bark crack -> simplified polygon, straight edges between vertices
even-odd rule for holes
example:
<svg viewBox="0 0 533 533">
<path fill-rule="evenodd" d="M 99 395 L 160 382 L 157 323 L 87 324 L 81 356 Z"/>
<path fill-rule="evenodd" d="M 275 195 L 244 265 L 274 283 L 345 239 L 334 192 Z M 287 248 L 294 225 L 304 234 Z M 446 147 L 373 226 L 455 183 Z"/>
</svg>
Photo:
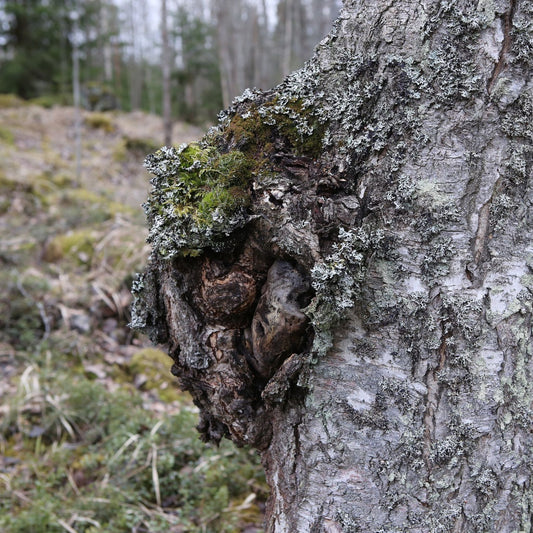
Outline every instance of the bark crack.
<svg viewBox="0 0 533 533">
<path fill-rule="evenodd" d="M 490 215 L 491 199 L 490 199 L 484 204 L 483 204 L 479 212 L 478 225 L 474 245 L 474 261 L 476 265 L 479 265 L 486 243 L 488 236 Z"/>
<path fill-rule="evenodd" d="M 435 415 L 440 399 L 440 386 L 437 375 L 443 368 L 446 362 L 447 341 L 451 334 L 445 331 L 445 326 L 443 323 L 443 337 L 438 351 L 439 357 L 438 366 L 433 369 L 429 369 L 426 375 L 427 393 L 426 408 L 424 416 L 424 445 L 423 456 L 428 472 L 431 470 L 431 460 L 430 460 L 432 440 L 434 436 L 435 426 Z"/>
<path fill-rule="evenodd" d="M 296 421 L 293 427 L 294 443 L 295 451 L 294 456 L 294 460 L 292 466 L 292 470 L 291 474 L 294 480 L 295 498 L 298 498 L 298 492 L 299 486 L 297 468 L 300 463 L 300 459 L 302 454 L 301 445 L 300 432 L 299 427 L 301 423 L 301 419 Z"/>
<path fill-rule="evenodd" d="M 490 209 L 494 198 L 500 189 L 502 182 L 501 176 L 495 183 L 490 198 L 481 206 L 478 217 L 478 225 L 473 247 L 473 254 L 474 264 L 477 269 L 483 257 L 489 237 L 490 221 Z"/>
<path fill-rule="evenodd" d="M 508 10 L 503 14 L 503 30 L 504 36 L 498 59 L 491 76 L 487 84 L 487 93 L 490 95 L 495 84 L 499 76 L 506 66 L 507 62 L 507 55 L 512 43 L 511 33 L 513 22 L 513 18 L 515 13 L 518 0 L 510 0 L 510 5 Z"/>
</svg>

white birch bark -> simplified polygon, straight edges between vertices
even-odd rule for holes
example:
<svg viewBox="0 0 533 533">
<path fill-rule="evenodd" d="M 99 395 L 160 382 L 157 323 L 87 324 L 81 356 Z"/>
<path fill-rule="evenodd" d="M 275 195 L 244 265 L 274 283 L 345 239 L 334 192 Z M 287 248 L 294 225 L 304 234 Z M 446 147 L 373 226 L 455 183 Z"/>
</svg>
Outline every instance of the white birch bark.
<svg viewBox="0 0 533 533">
<path fill-rule="evenodd" d="M 342 327 L 336 329 L 333 349 L 311 369 L 304 406 L 282 414 L 266 456 L 266 467 L 273 490 L 268 531 L 389 532 L 519 532 L 532 531 L 533 498 L 532 379 L 532 254 L 533 250 L 532 117 L 532 6 L 530 2 L 424 2 L 393 1 L 382 3 L 354 1 L 347 4 L 335 33 L 323 47 L 318 58 L 321 71 L 328 71 L 342 58 L 344 69 L 362 68 L 366 60 L 380 63 L 371 76 L 377 87 L 387 83 L 392 90 L 376 104 L 370 118 L 364 106 L 343 132 L 348 142 L 359 144 L 361 137 L 378 139 L 387 131 L 381 150 L 375 147 L 361 168 L 352 168 L 358 179 L 353 191 L 390 244 L 387 251 L 369 255 L 362 289 Z M 348 109 L 366 88 L 356 81 L 334 89 L 345 92 Z M 402 145 L 408 150 L 398 169 L 392 168 L 386 157 Z M 409 115 L 414 119 L 411 130 L 395 137 L 393 130 Z"/>
<path fill-rule="evenodd" d="M 162 82 L 164 137 L 165 146 L 171 146 L 172 140 L 172 111 L 171 102 L 170 57 L 171 52 L 170 47 L 168 31 L 168 13 L 166 0 L 161 0 L 161 22 L 162 44 L 161 60 L 162 68 Z"/>
</svg>

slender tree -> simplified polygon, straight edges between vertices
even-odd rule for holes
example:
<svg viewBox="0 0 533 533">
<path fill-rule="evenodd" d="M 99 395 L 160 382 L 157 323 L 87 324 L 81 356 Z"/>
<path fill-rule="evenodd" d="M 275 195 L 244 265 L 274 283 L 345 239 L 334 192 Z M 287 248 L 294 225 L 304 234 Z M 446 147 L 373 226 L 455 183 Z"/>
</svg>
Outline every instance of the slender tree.
<svg viewBox="0 0 533 533">
<path fill-rule="evenodd" d="M 168 21 L 167 4 L 166 0 L 161 0 L 161 24 L 162 46 L 161 58 L 162 74 L 163 111 L 164 129 L 164 142 L 166 146 L 171 146 L 172 138 L 172 118 L 171 95 L 170 72 L 170 48 L 168 32 Z"/>
<path fill-rule="evenodd" d="M 73 99 L 75 119 L 74 130 L 75 128 L 75 168 L 76 182 L 79 187 L 81 183 L 81 159 L 82 155 L 81 150 L 81 112 L 80 108 L 81 100 L 80 75 L 79 46 L 79 18 L 80 14 L 75 3 L 69 17 L 72 19 L 74 33 L 72 53 L 72 60 L 73 64 L 72 75 Z"/>
</svg>

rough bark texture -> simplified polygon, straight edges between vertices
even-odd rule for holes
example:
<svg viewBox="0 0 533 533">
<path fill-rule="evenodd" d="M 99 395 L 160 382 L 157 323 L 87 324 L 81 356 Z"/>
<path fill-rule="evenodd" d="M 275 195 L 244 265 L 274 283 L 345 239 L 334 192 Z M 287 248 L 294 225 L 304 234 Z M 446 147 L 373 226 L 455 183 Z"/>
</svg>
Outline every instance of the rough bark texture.
<svg viewBox="0 0 533 533">
<path fill-rule="evenodd" d="M 268 532 L 526 532 L 532 530 L 533 496 L 531 478 L 533 468 L 532 401 L 533 186 L 531 172 L 533 157 L 533 5 L 526 0 L 438 0 L 373 2 L 349 0 L 331 34 L 321 43 L 313 60 L 270 93 L 246 92 L 221 118 L 220 126 L 196 146 L 160 152 L 147 161 L 154 174 L 154 191 L 146 206 L 154 251 L 150 267 L 137 284 L 134 325 L 146 329 L 155 341 L 168 343 L 176 377 L 193 396 L 203 415 L 200 430 L 205 438 L 216 441 L 225 436 L 260 449 L 272 491 L 268 512 Z M 218 172 L 231 177 L 220 185 L 208 180 Z"/>
</svg>

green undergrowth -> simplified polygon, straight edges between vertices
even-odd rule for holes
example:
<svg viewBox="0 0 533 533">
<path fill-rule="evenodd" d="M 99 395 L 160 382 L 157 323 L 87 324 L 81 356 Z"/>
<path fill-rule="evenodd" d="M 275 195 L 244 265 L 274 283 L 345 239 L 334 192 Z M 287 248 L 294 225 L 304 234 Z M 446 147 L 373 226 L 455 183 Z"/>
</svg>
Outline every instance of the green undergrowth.
<svg viewBox="0 0 533 533">
<path fill-rule="evenodd" d="M 14 144 L 14 136 L 12 132 L 7 128 L 0 126 L 0 143 L 10 144 L 10 145 Z"/>
<path fill-rule="evenodd" d="M 44 356 L 44 363 L 32 362 L 18 379 L 16 391 L 10 399 L 9 409 L 0 426 L 0 443 L 3 459 L 0 481 L 0 530 L 12 533 L 64 532 L 66 523 L 75 532 L 184 531 L 241 532 L 246 523 L 260 522 L 260 512 L 254 499 L 265 496 L 264 480 L 259 473 L 257 456 L 248 450 L 238 450 L 227 442 L 216 448 L 201 443 L 194 428 L 197 421 L 196 413 L 187 402 L 173 402 L 172 410 L 162 416 L 145 409 L 141 397 L 130 386 L 124 385 L 109 391 L 104 385 L 83 376 L 57 370 L 57 364 L 49 367 Z"/>
<path fill-rule="evenodd" d="M 102 112 L 103 113 L 92 112 L 94 113 L 87 114 L 84 119 L 86 125 L 94 129 L 100 129 L 107 133 L 111 133 L 115 131 L 116 127 L 113 122 L 111 114 Z"/>
<path fill-rule="evenodd" d="M 141 137 L 131 137 L 124 134 L 115 145 L 113 151 L 113 159 L 118 162 L 122 162 L 127 160 L 129 154 L 134 154 L 144 158 L 146 154 L 154 152 L 160 147 L 159 143 L 152 140 Z"/>
<path fill-rule="evenodd" d="M 14 108 L 21 107 L 26 105 L 25 101 L 19 97 L 13 94 L 0 94 L 0 109 Z"/>
</svg>

